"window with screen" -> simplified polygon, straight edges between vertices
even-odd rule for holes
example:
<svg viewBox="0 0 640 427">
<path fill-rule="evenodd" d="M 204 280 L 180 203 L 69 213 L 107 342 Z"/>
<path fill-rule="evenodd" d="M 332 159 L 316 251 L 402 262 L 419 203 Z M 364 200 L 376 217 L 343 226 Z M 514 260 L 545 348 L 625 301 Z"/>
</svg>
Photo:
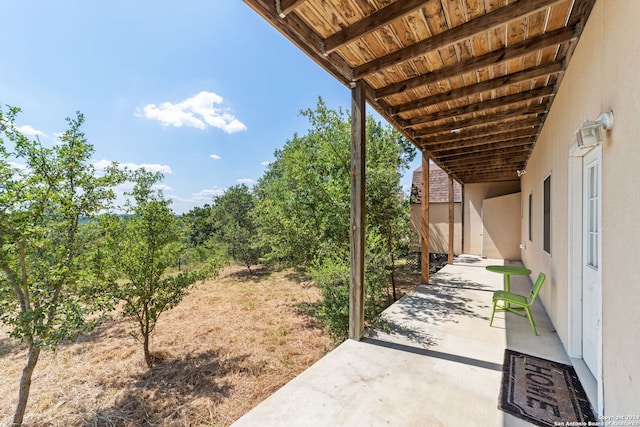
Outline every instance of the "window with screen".
<svg viewBox="0 0 640 427">
<path fill-rule="evenodd" d="M 549 176 L 544 180 L 543 191 L 543 248 L 545 252 L 551 254 L 550 248 L 551 234 L 551 220 L 550 216 L 551 212 L 551 176 Z"/>
<path fill-rule="evenodd" d="M 532 236 L 533 212 L 532 194 L 529 194 L 528 203 L 528 240 L 532 242 Z"/>
</svg>

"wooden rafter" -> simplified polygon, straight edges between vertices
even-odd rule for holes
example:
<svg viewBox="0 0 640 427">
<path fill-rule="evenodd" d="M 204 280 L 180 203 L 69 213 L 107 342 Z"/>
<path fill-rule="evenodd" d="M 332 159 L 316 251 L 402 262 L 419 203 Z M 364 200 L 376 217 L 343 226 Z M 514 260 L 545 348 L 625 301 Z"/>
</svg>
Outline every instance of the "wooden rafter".
<svg viewBox="0 0 640 427">
<path fill-rule="evenodd" d="M 479 176 L 481 175 L 475 175 L 466 181 L 469 184 L 489 182 L 507 182 L 517 180 L 517 175 L 513 174 L 508 174 L 504 173 L 502 174 L 490 174 Z"/>
<path fill-rule="evenodd" d="M 352 81 L 352 70 L 348 63 L 340 56 L 335 54 L 327 55 L 323 55 L 322 46 L 322 39 L 318 36 L 316 32 L 294 13 L 287 15 L 283 18 L 277 13 L 275 5 L 275 0 L 258 0 L 254 1 L 246 1 L 254 10 L 269 22 L 310 57 L 329 72 L 336 78 L 341 81 Z M 297 6 L 304 0 L 294 0 L 295 5 Z"/>
<path fill-rule="evenodd" d="M 489 123 L 499 122 L 507 119 L 511 119 L 517 117 L 543 113 L 547 110 L 548 106 L 543 104 L 529 107 L 508 110 L 503 112 L 471 118 L 472 119 L 461 120 L 416 131 L 416 137 L 432 134 L 446 132 L 454 132 L 464 128 L 482 125 Z"/>
<path fill-rule="evenodd" d="M 559 2 L 563 0 L 520 0 L 509 5 L 502 7 L 468 22 L 414 44 L 407 47 L 380 57 L 354 68 L 354 79 L 360 79 L 384 69 L 415 58 L 424 54 L 450 45 L 516 19 L 521 18 Z"/>
<path fill-rule="evenodd" d="M 392 109 L 392 113 L 397 114 L 426 107 L 432 105 L 484 92 L 498 89 L 503 87 L 546 76 L 562 71 L 564 67 L 563 63 L 554 62 L 547 64 L 531 68 L 515 73 L 474 84 L 420 99 L 396 106 Z M 414 118 L 412 125 L 425 122 Z"/>
<path fill-rule="evenodd" d="M 375 90 L 375 96 L 377 99 L 397 94 L 408 90 L 435 83 L 441 80 L 449 78 L 451 75 L 462 74 L 475 71 L 481 68 L 491 66 L 516 58 L 523 56 L 535 51 L 568 41 L 575 37 L 576 30 L 573 26 L 556 30 L 522 42 L 517 44 L 492 51 L 484 55 L 476 57 L 472 57 L 449 66 L 444 67 L 423 75 L 392 84 Z"/>
<path fill-rule="evenodd" d="M 393 3 L 388 6 L 357 22 L 330 36 L 323 41 L 324 50 L 326 54 L 330 53 L 343 46 L 363 37 L 368 34 L 373 32 L 395 20 L 404 16 L 425 5 L 425 0 L 405 0 Z"/>
<path fill-rule="evenodd" d="M 421 148 L 429 147 L 432 144 L 442 144 L 456 142 L 462 142 L 470 139 L 479 138 L 494 138 L 498 139 L 503 138 L 503 133 L 515 131 L 521 129 L 534 129 L 538 130 L 542 122 L 540 118 L 535 117 L 527 119 L 509 122 L 508 124 L 494 124 L 480 128 L 462 129 L 455 133 L 439 134 L 424 134 L 420 136 L 416 136 Z"/>
<path fill-rule="evenodd" d="M 520 161 L 504 162 L 500 167 L 487 167 L 487 166 L 476 168 L 467 167 L 460 169 L 459 173 L 462 179 L 468 180 L 472 177 L 504 176 L 510 176 L 513 180 L 517 175 L 517 170 L 523 169 L 524 162 Z"/>
<path fill-rule="evenodd" d="M 490 175 L 510 176 L 514 179 L 517 175 L 517 170 L 523 169 L 524 162 L 520 161 L 504 162 L 499 168 L 497 167 L 486 166 L 477 168 L 461 168 L 459 173 L 462 179 L 468 180 L 472 176 L 480 176 L 485 177 Z"/>
<path fill-rule="evenodd" d="M 491 143 L 496 143 L 514 140 L 520 138 L 528 137 L 533 139 L 537 136 L 538 128 L 526 128 L 513 131 L 504 132 L 495 136 L 490 135 L 464 140 L 457 140 L 453 142 L 437 144 L 426 144 L 425 146 L 434 153 L 438 153 L 442 151 L 463 149 L 462 150 L 472 148 L 470 147 L 480 146 Z"/>
<path fill-rule="evenodd" d="M 473 153 L 481 153 L 488 156 L 496 154 L 496 152 L 510 148 L 517 147 L 521 150 L 523 146 L 529 148 L 533 145 L 534 141 L 533 137 L 524 137 L 501 142 L 479 145 L 472 146 L 459 149 L 443 151 L 439 152 L 438 157 L 441 161 L 445 161 L 469 155 Z"/>
<path fill-rule="evenodd" d="M 499 155 L 488 157 L 474 156 L 470 156 L 463 159 L 459 159 L 455 160 L 442 162 L 443 165 L 450 167 L 462 168 L 467 171 L 478 171 L 511 167 L 523 163 L 524 159 L 521 155 L 517 155 L 522 152 L 515 152 L 508 155 Z"/>
<path fill-rule="evenodd" d="M 469 182 L 516 180 L 515 170 L 525 167 L 550 109 L 576 45 L 596 0 L 514 0 L 494 2 L 451 0 L 243 0 L 312 59 L 350 89 L 357 81 L 368 104 L 449 174 L 463 184 Z"/>
<path fill-rule="evenodd" d="M 469 104 L 464 106 L 441 111 L 421 116 L 418 123 L 412 119 L 406 120 L 406 126 L 410 127 L 417 124 L 425 123 L 439 120 L 458 117 L 491 109 L 499 108 L 518 103 L 537 100 L 544 97 L 551 96 L 555 93 L 555 88 L 551 86 L 545 86 L 539 88 L 514 94 L 492 99 L 487 101 Z"/>
<path fill-rule="evenodd" d="M 301 4 L 306 0 L 273 0 L 280 4 L 279 9 L 279 17 L 283 18 L 297 8 Z"/>
<path fill-rule="evenodd" d="M 531 147 L 532 143 L 531 142 L 520 145 L 516 145 L 499 148 L 487 148 L 483 151 L 473 150 L 469 151 L 466 155 L 460 155 L 459 153 L 446 156 L 439 156 L 440 160 L 444 163 L 450 164 L 453 162 L 463 162 L 472 163 L 480 161 L 484 161 L 493 159 L 497 157 L 501 157 L 509 155 L 517 155 L 528 151 Z"/>
<path fill-rule="evenodd" d="M 472 176 L 480 176 L 485 177 L 490 175 L 509 176 L 511 176 L 513 180 L 517 175 L 517 170 L 523 169 L 524 162 L 515 160 L 517 161 L 505 161 L 498 167 L 489 165 L 481 166 L 477 168 L 465 167 L 460 168 L 459 174 L 463 179 L 468 180 Z"/>
</svg>

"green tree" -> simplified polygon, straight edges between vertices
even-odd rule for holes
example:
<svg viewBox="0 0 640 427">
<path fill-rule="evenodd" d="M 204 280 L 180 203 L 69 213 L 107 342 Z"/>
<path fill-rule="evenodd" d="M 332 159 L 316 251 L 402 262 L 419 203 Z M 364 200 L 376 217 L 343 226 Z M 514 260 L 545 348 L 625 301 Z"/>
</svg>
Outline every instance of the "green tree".
<svg viewBox="0 0 640 427">
<path fill-rule="evenodd" d="M 350 188 L 350 117 L 341 110 L 330 110 L 320 98 L 315 110 L 308 110 L 301 112 L 310 122 L 311 128 L 305 136 L 296 135 L 275 153 L 275 159 L 256 186 L 254 216 L 259 227 L 259 235 L 266 252 L 264 257 L 269 261 L 310 268 L 323 293 L 323 305 L 320 312 L 330 326 L 335 339 L 346 336 L 348 321 Z M 394 254 L 407 231 L 408 205 L 403 203 L 400 178 L 415 156 L 415 151 L 409 142 L 389 126 L 383 126 L 369 115 L 367 123 L 366 168 L 366 285 L 365 318 L 371 321 L 385 305 L 384 289 L 393 282 Z"/>
<path fill-rule="evenodd" d="M 59 143 L 50 148 L 44 147 L 39 140 L 30 140 L 19 132 L 14 124 L 19 109 L 10 107 L 6 114 L 0 109 L 0 144 L 0 297 L 0 320 L 11 328 L 9 335 L 27 344 L 27 360 L 20 382 L 18 401 L 13 420 L 14 426 L 22 423 L 30 390 L 32 376 L 42 348 L 54 349 L 58 343 L 92 327 L 94 323 L 87 320 L 89 314 L 109 308 L 109 300 L 99 291 L 104 289 L 95 273 L 91 252 L 95 236 L 91 227 L 82 227 L 81 221 L 109 208 L 114 197 L 113 186 L 122 181 L 122 176 L 113 166 L 99 177 L 89 161 L 93 152 L 80 129 L 85 119 L 79 112 L 74 119 L 67 118 L 68 128 L 62 135 Z M 11 159 L 23 162 L 23 167 L 17 167 Z"/>
<path fill-rule="evenodd" d="M 182 229 L 183 243 L 177 269 L 190 268 L 195 265 L 199 265 L 214 262 L 218 267 L 222 266 L 226 256 L 224 246 L 214 237 L 218 231 L 216 223 L 213 219 L 212 206 L 206 203 L 203 207 L 195 207 L 188 212 L 182 215 L 179 219 L 180 228 Z"/>
<path fill-rule="evenodd" d="M 255 187 L 256 202 L 254 217 L 259 226 L 259 234 L 265 251 L 265 257 L 268 261 L 297 266 L 311 266 L 317 258 L 334 252 L 335 246 L 348 247 L 349 241 L 348 227 L 350 211 L 349 203 L 350 195 L 349 185 L 350 181 L 349 148 L 350 128 L 343 112 L 328 109 L 320 99 L 316 111 L 306 110 L 301 113 L 309 119 L 312 127 L 306 136 L 296 135 L 275 153 L 275 159 Z"/>
<path fill-rule="evenodd" d="M 213 235 L 215 231 L 212 217 L 211 206 L 206 204 L 202 207 L 195 207 L 188 212 L 183 214 L 181 218 L 186 234 L 186 243 L 188 247 L 193 248 L 204 245 Z"/>
<path fill-rule="evenodd" d="M 214 199 L 211 214 L 215 239 L 222 244 L 227 256 L 236 262 L 243 263 L 251 273 L 251 266 L 259 263 L 260 251 L 258 239 L 257 228 L 251 215 L 254 205 L 254 198 L 246 184 L 241 184 L 229 188 L 223 195 L 218 196 Z"/>
<path fill-rule="evenodd" d="M 127 201 L 127 216 L 106 215 L 102 219 L 109 263 L 117 276 L 112 278 L 115 297 L 124 302 L 123 315 L 134 320 L 138 327 L 137 339 L 142 343 L 145 361 L 150 369 L 153 365 L 154 360 L 150 351 L 150 338 L 161 314 L 177 305 L 182 299 L 191 285 L 207 276 L 207 268 L 202 268 L 170 275 L 168 269 L 177 263 L 182 246 L 178 222 L 170 207 L 171 202 L 164 197 L 161 191 L 153 188 L 161 179 L 163 174 L 150 172 L 140 169 L 131 173 L 135 188 L 129 193 L 125 194 L 131 198 Z M 215 270 L 209 270 L 210 275 Z"/>
</svg>

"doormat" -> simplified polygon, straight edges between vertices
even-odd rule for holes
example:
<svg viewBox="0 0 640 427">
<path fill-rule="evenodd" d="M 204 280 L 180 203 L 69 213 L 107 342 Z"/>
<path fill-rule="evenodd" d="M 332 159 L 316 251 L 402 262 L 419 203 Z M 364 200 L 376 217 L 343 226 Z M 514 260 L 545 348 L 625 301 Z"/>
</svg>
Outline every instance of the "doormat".
<svg viewBox="0 0 640 427">
<path fill-rule="evenodd" d="M 573 425 L 589 425 L 589 421 L 596 422 L 585 392 L 572 366 L 539 358 L 507 349 L 504 356 L 503 371 L 499 403 L 499 409 L 537 425 L 542 426 Z"/>
</svg>

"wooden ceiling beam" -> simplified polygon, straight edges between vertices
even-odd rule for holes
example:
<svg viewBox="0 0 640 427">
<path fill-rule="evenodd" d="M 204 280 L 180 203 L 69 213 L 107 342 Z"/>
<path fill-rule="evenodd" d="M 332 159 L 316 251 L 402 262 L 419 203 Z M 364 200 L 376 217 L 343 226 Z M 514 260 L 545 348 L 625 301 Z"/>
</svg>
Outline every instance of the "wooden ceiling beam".
<svg viewBox="0 0 640 427">
<path fill-rule="evenodd" d="M 375 95 L 377 99 L 401 93 L 407 90 L 435 83 L 441 80 L 449 78 L 453 75 L 465 74 L 486 67 L 493 66 L 502 62 L 526 55 L 534 51 L 546 48 L 554 45 L 563 43 L 574 38 L 577 31 L 575 27 L 564 27 L 559 29 L 524 41 L 511 46 L 501 48 L 478 57 L 472 57 L 455 64 L 435 70 L 429 73 L 386 86 L 375 90 Z"/>
<path fill-rule="evenodd" d="M 497 9 L 479 16 L 472 10 L 476 2 L 453 1 L 460 7 L 455 12 L 446 1 L 392 0 L 369 2 L 367 7 L 356 2 L 347 6 L 340 0 L 244 0 L 304 53 L 349 88 L 356 80 L 366 85 L 366 97 L 371 106 L 419 148 L 426 150 L 445 171 L 462 182 L 516 180 L 515 171 L 525 166 L 562 78 L 565 69 L 596 0 L 503 0 Z M 434 13 L 447 18 L 427 31 L 416 27 L 409 17 L 429 20 Z M 323 20 L 316 13 L 337 13 L 352 6 L 354 17 Z M 442 94 L 440 85 L 449 79 L 454 87 L 469 84 Z M 539 12 L 535 19 L 519 20 Z M 545 33 L 547 25 L 555 30 Z M 496 38 L 486 34 L 496 31 Z M 441 54 L 442 64 L 435 59 Z M 454 13 L 461 19 L 446 15 Z"/>
<path fill-rule="evenodd" d="M 417 120 L 409 119 L 404 122 L 409 127 L 415 125 L 449 118 L 453 118 L 482 111 L 506 106 L 512 104 L 533 100 L 548 96 L 554 95 L 555 91 L 555 87 L 551 86 L 545 86 L 539 88 L 514 94 L 492 99 L 482 102 L 475 103 L 447 110 L 445 110 L 422 116 Z"/>
<path fill-rule="evenodd" d="M 391 22 L 404 16 L 424 6 L 425 0 L 405 0 L 393 3 L 375 12 L 369 16 L 341 30 L 326 38 L 323 42 L 325 54 L 329 54 L 343 46 L 363 37 L 368 34 L 375 31 Z"/>
<path fill-rule="evenodd" d="M 565 64 L 561 62 L 553 62 L 534 67 L 521 71 L 467 86 L 462 87 L 405 103 L 392 107 L 391 114 L 397 114 L 426 107 L 448 101 L 452 101 L 459 98 L 497 89 L 507 86 L 542 77 L 557 73 L 563 70 Z M 419 118 L 411 119 L 413 121 L 412 125 L 422 123 Z"/>
<path fill-rule="evenodd" d="M 473 176 L 462 182 L 465 184 L 472 184 L 492 182 L 497 182 L 518 181 L 520 178 L 514 173 L 497 173 L 492 175 L 480 176 Z"/>
<path fill-rule="evenodd" d="M 524 168 L 525 162 L 523 156 L 512 156 L 510 157 L 504 157 L 482 160 L 471 163 L 457 163 L 450 162 L 441 164 L 447 165 L 453 173 L 461 177 L 469 178 L 470 175 L 488 174 L 498 172 L 515 172 L 516 170 Z"/>
<path fill-rule="evenodd" d="M 525 147 L 532 148 L 535 141 L 535 139 L 531 137 L 526 137 L 493 143 L 472 146 L 459 149 L 438 152 L 436 156 L 440 160 L 445 161 L 456 157 L 469 155 L 475 153 L 483 153 L 487 155 L 493 155 L 494 151 L 512 148 L 513 147 Z"/>
<path fill-rule="evenodd" d="M 464 174 L 460 180 L 463 184 L 482 183 L 490 182 L 509 181 L 519 181 L 520 179 L 517 175 L 517 169 L 513 169 L 505 169 L 490 171 L 486 173 L 480 174 L 475 173 L 469 174 Z"/>
<path fill-rule="evenodd" d="M 460 176 L 459 181 L 463 184 L 486 182 L 507 181 L 519 181 L 520 179 L 517 175 L 517 171 L 524 167 L 521 165 L 509 165 L 508 167 L 493 169 L 488 169 L 484 171 L 474 171 L 467 173 L 460 171 Z"/>
<path fill-rule="evenodd" d="M 523 164 L 519 162 L 509 163 L 502 167 L 491 168 L 477 169 L 465 168 L 461 168 L 457 170 L 460 176 L 467 180 L 473 177 L 486 177 L 492 175 L 510 175 L 515 178 L 517 175 L 517 171 L 523 167 Z"/>
<path fill-rule="evenodd" d="M 488 182 L 505 181 L 517 181 L 520 179 L 517 175 L 517 169 L 499 169 L 501 170 L 488 171 L 485 173 L 479 173 L 463 174 L 461 179 L 463 182 L 463 184 L 476 183 Z"/>
<path fill-rule="evenodd" d="M 281 18 L 285 18 L 285 17 L 306 0 L 279 0 L 279 2 L 276 0 L 276 5 L 279 4 L 279 8 L 278 13 Z"/>
<path fill-rule="evenodd" d="M 352 68 L 339 54 L 322 55 L 322 40 L 313 29 L 308 26 L 295 12 L 284 17 L 280 17 L 274 5 L 274 0 L 244 0 L 252 9 L 278 30 L 304 53 L 316 62 L 339 81 L 348 86 L 353 79 Z M 295 0 L 296 6 L 302 1 Z"/>
<path fill-rule="evenodd" d="M 434 159 L 438 160 L 442 165 L 452 170 L 456 170 L 463 168 L 470 170 L 487 168 L 488 167 L 496 167 L 509 166 L 515 163 L 519 163 L 524 162 L 525 159 L 523 154 L 527 151 L 490 156 L 484 156 L 476 154 L 460 159 L 441 161 L 436 156 Z"/>
<path fill-rule="evenodd" d="M 514 121 L 502 124 L 494 124 L 482 128 L 462 129 L 456 133 L 434 134 L 430 133 L 416 136 L 417 143 L 422 147 L 427 147 L 432 144 L 440 144 L 457 142 L 466 139 L 498 136 L 497 134 L 514 131 L 520 129 L 533 129 L 537 131 L 542 123 L 541 118 L 535 117 L 529 119 Z M 429 128 L 415 130 L 418 132 L 423 130 L 427 132 Z"/>
<path fill-rule="evenodd" d="M 596 1 L 597 0 L 576 0 L 572 9 L 571 14 L 569 18 L 569 25 L 573 25 L 577 23 L 581 31 L 585 28 L 584 27 Z"/>
<path fill-rule="evenodd" d="M 499 176 L 503 176 L 507 175 L 516 178 L 518 168 L 522 167 L 522 165 L 518 163 L 512 163 L 503 167 L 493 168 L 494 169 L 489 168 L 473 170 L 469 169 L 462 169 L 458 170 L 460 176 L 467 180 L 473 177 L 480 177 Z"/>
<path fill-rule="evenodd" d="M 460 166 L 461 165 L 480 166 L 487 163 L 503 161 L 505 159 L 517 161 L 524 161 L 523 155 L 530 151 L 530 147 L 522 146 L 516 146 L 518 147 L 505 148 L 493 151 L 469 153 L 469 154 L 463 157 L 443 158 L 436 156 L 435 158 L 443 164 L 450 167 L 454 165 Z"/>
<path fill-rule="evenodd" d="M 441 151 L 464 149 L 476 146 L 492 143 L 502 142 L 520 138 L 528 137 L 533 139 L 537 136 L 539 129 L 531 127 L 497 134 L 493 134 L 465 140 L 457 140 L 452 142 L 436 144 L 425 144 L 425 147 L 433 153 L 437 153 Z"/>
<path fill-rule="evenodd" d="M 473 171 L 465 172 L 462 170 L 459 171 L 459 179 L 463 184 L 471 182 L 489 182 L 497 177 L 509 177 L 509 180 L 515 181 L 519 180 L 517 171 L 523 168 L 523 164 L 512 164 L 502 168 L 487 169 L 483 171 Z"/>
<path fill-rule="evenodd" d="M 533 106 L 515 109 L 497 113 L 472 118 L 453 122 L 424 129 L 415 132 L 414 136 L 418 138 L 431 134 L 456 131 L 460 129 L 496 122 L 517 117 L 543 113 L 547 111 L 548 106 L 543 104 Z"/>
<path fill-rule="evenodd" d="M 428 53 L 435 50 L 440 49 L 488 30 L 516 19 L 520 19 L 530 14 L 565 0 L 520 0 L 495 10 L 456 27 L 430 37 L 417 43 L 380 57 L 354 68 L 354 78 L 357 80 L 379 71 Z"/>
</svg>

